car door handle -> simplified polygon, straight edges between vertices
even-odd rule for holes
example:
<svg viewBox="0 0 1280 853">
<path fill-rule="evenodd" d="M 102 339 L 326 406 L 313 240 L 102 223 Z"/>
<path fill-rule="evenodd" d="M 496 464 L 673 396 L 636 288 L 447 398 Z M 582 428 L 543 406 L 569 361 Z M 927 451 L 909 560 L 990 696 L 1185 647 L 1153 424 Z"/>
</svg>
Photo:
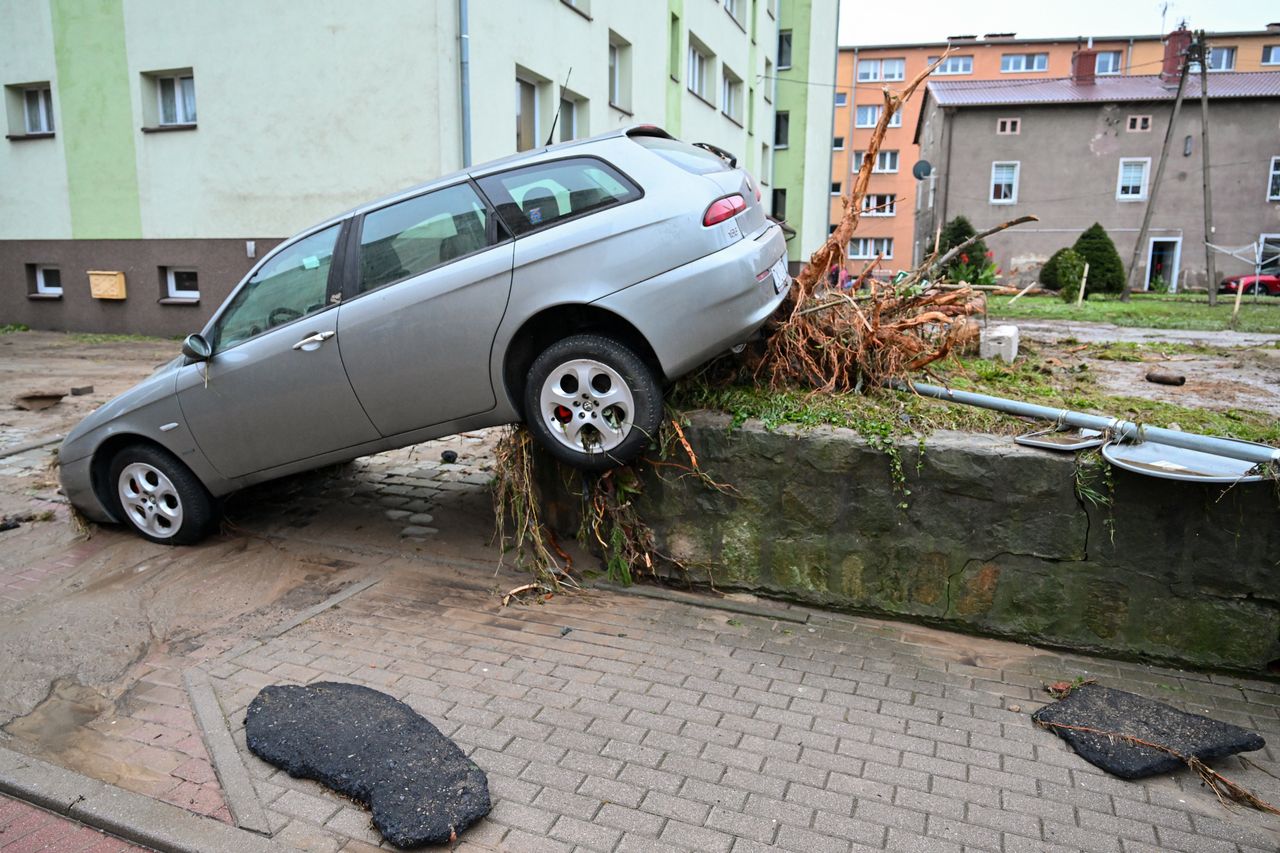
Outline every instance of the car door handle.
<svg viewBox="0 0 1280 853">
<path fill-rule="evenodd" d="M 310 351 L 316 349 L 320 345 L 335 335 L 335 331 L 324 331 L 309 336 L 295 343 L 292 348 L 295 350 L 303 350 Z"/>
</svg>

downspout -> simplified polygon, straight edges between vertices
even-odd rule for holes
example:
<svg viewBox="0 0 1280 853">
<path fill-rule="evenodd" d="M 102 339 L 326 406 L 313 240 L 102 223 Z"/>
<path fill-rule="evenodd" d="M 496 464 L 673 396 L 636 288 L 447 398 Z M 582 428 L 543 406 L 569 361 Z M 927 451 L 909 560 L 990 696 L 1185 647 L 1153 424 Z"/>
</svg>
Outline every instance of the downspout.
<svg viewBox="0 0 1280 853">
<path fill-rule="evenodd" d="M 462 168 L 468 168 L 472 165 L 469 66 L 469 45 L 468 0 L 458 0 L 460 53 L 459 51 L 461 133 L 462 155 Z"/>
<path fill-rule="evenodd" d="M 952 141 L 954 134 L 953 124 L 957 119 L 957 111 L 953 108 L 943 108 L 942 113 L 946 119 L 943 124 L 946 135 L 946 154 L 943 171 L 941 210 L 940 220 L 935 223 L 935 227 L 940 226 L 945 227 L 947 220 L 947 208 L 949 201 L 949 182 L 952 154 Z"/>
</svg>

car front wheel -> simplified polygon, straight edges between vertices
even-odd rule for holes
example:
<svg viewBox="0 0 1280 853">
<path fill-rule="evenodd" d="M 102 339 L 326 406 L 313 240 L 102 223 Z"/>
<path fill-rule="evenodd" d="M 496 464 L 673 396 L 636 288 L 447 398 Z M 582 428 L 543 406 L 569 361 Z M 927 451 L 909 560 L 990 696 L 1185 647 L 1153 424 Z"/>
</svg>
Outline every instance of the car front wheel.
<svg viewBox="0 0 1280 853">
<path fill-rule="evenodd" d="M 600 471 L 630 462 L 642 453 L 658 430 L 662 414 L 662 389 L 652 370 L 631 350 L 611 338 L 583 333 L 552 344 L 536 359 L 530 369 L 524 395 L 525 421 L 536 439 L 557 459 L 581 470 Z"/>
<path fill-rule="evenodd" d="M 110 467 L 111 482 L 119 516 L 141 536 L 153 542 L 169 545 L 191 545 L 204 538 L 216 517 L 215 502 L 203 485 L 187 467 L 171 454 L 160 448 L 144 444 L 135 444 L 124 448 L 116 454 Z"/>
</svg>

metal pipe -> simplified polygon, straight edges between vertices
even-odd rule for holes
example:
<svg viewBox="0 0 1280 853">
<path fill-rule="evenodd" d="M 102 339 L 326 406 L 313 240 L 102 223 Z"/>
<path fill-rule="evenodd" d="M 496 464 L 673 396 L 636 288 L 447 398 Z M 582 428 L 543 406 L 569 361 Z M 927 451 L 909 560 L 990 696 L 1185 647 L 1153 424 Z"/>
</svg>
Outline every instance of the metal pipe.
<svg viewBox="0 0 1280 853">
<path fill-rule="evenodd" d="M 1149 440 L 1157 443 L 1251 462 L 1256 464 L 1280 463 L 1280 449 L 1144 425 L 1119 419 L 1059 409 L 981 394 L 950 389 L 923 383 L 899 383 L 893 385 L 897 390 L 914 393 L 946 401 L 965 404 L 1015 415 L 1047 420 L 1075 427 L 1104 431 L 1126 439 Z"/>
<path fill-rule="evenodd" d="M 460 82 L 460 117 L 463 169 L 472 166 L 469 67 L 469 43 L 468 0 L 458 0 L 459 18 L 459 37 L 460 45 L 459 60 Z"/>
</svg>

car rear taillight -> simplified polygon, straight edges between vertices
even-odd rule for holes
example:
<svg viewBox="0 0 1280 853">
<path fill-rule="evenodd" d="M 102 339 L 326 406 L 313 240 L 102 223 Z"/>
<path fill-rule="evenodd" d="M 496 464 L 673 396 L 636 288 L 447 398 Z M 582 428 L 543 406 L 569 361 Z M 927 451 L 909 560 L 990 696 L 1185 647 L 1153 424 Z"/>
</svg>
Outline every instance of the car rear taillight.
<svg viewBox="0 0 1280 853">
<path fill-rule="evenodd" d="M 704 215 L 703 222 L 704 226 L 710 226 L 720 223 L 737 215 L 746 209 L 746 201 L 739 193 L 718 199 L 710 205 Z"/>
</svg>

